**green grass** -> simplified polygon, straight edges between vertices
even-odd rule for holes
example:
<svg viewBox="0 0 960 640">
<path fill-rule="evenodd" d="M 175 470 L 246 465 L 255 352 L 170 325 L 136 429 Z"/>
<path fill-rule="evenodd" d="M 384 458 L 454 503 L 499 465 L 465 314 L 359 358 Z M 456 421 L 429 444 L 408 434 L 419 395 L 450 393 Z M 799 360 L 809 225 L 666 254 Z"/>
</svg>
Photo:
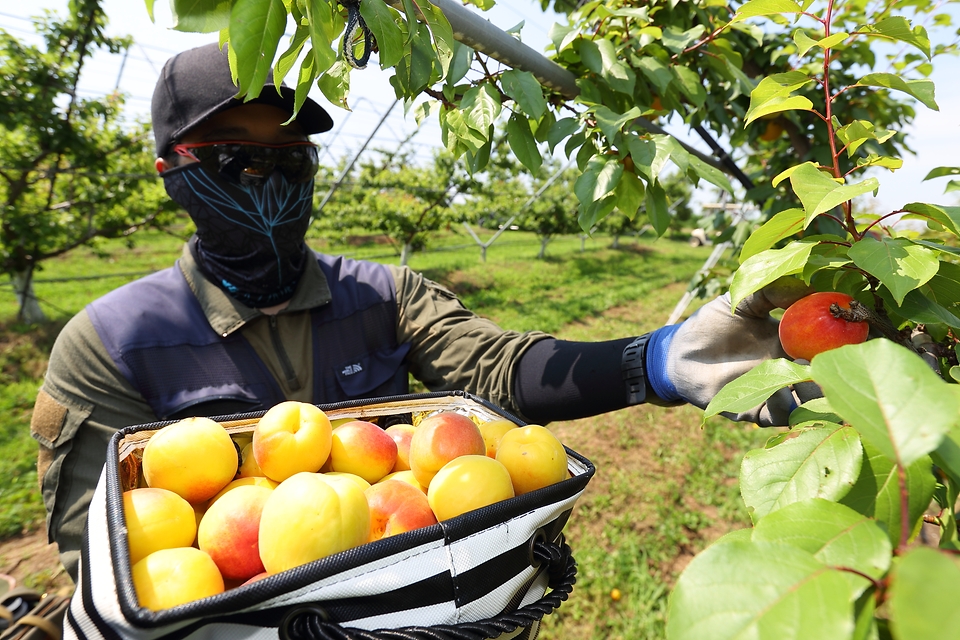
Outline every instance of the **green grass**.
<svg viewBox="0 0 960 640">
<path fill-rule="evenodd" d="M 579 565 L 578 583 L 570 600 L 544 622 L 541 638 L 570 640 L 603 638 L 637 640 L 663 638 L 668 592 L 679 572 L 694 554 L 725 531 L 748 524 L 736 483 L 742 453 L 762 443 L 771 433 L 713 418 L 701 429 L 700 412 L 688 406 L 670 409 L 642 406 L 595 417 L 549 425 L 568 445 L 593 461 L 598 469 L 567 526 L 567 535 Z M 604 340 L 643 333 L 662 325 L 710 250 L 664 239 L 621 240 L 621 249 L 611 250 L 609 237 L 560 237 L 549 244 L 545 260 L 535 259 L 540 243 L 532 234 L 510 232 L 488 250 L 486 263 L 480 261 L 480 250 L 465 233 L 451 232 L 438 237 L 429 252 L 413 254 L 410 266 L 457 292 L 464 304 L 509 329 L 547 331 L 568 340 Z M 144 233 L 131 251 L 118 243 L 104 243 L 105 259 L 85 250 L 47 263 L 36 285 L 42 308 L 57 321 L 44 328 L 21 327 L 12 322 L 16 307 L 8 288 L 0 290 L 0 478 L 0 538 L 43 525 L 43 510 L 36 484 L 36 445 L 29 435 L 29 415 L 56 328 L 91 300 L 136 277 L 125 275 L 168 267 L 180 254 L 180 241 L 157 233 Z M 391 247 L 371 241 L 340 248 L 315 239 L 310 245 L 320 250 L 396 264 L 398 259 Z M 111 276 L 103 279 L 48 281 L 99 274 Z M 614 601 L 610 590 L 618 589 L 623 597 Z"/>
</svg>

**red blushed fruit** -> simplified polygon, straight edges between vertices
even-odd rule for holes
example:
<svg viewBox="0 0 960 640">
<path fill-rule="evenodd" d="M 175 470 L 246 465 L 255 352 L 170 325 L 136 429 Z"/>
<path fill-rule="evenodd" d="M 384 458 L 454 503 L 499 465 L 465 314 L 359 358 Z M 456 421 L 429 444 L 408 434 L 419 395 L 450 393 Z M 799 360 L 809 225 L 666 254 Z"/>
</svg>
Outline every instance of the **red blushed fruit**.
<svg viewBox="0 0 960 640">
<path fill-rule="evenodd" d="M 817 292 L 800 299 L 785 311 L 779 325 L 779 338 L 784 351 L 792 358 L 810 361 L 815 355 L 844 345 L 865 342 L 870 326 L 865 322 L 853 322 L 834 317 L 830 310 L 831 304 L 835 303 L 843 309 L 849 310 L 852 296 L 837 292 Z"/>
</svg>

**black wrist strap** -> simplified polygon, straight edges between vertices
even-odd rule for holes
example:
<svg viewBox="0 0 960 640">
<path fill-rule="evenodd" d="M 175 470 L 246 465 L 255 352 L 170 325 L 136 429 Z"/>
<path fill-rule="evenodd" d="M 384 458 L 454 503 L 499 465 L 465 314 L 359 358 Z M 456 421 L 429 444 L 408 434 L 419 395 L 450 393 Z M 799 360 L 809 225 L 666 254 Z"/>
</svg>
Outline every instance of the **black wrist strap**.
<svg viewBox="0 0 960 640">
<path fill-rule="evenodd" d="M 624 348 L 621 363 L 621 372 L 625 387 L 627 402 L 628 406 L 644 403 L 660 406 L 676 406 L 685 403 L 681 401 L 666 401 L 656 395 L 646 375 L 645 364 L 646 347 L 651 334 L 647 333 L 637 338 Z"/>
</svg>

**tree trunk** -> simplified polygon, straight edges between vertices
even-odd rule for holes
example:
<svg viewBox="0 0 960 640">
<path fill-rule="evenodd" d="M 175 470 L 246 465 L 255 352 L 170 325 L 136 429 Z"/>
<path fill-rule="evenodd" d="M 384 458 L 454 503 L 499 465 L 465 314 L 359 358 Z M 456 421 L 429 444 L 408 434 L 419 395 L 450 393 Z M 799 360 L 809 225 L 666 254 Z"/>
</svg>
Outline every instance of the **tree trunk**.
<svg viewBox="0 0 960 640">
<path fill-rule="evenodd" d="M 588 236 L 581 234 L 580 237 L 580 251 L 581 253 L 585 252 L 585 241 Z"/>
<path fill-rule="evenodd" d="M 611 247 L 613 249 L 619 249 L 619 234 L 614 234 L 613 237 Z"/>
<path fill-rule="evenodd" d="M 33 269 L 30 267 L 25 270 L 11 275 L 11 277 L 15 293 L 20 307 L 18 313 L 18 321 L 30 324 L 45 323 L 48 319 L 40 307 L 34 292 L 32 280 Z"/>
<path fill-rule="evenodd" d="M 407 266 L 410 255 L 413 253 L 413 248 L 411 243 L 404 243 L 401 254 L 400 261 L 400 266 Z"/>
<path fill-rule="evenodd" d="M 536 255 L 537 259 L 543 259 L 545 256 L 545 251 L 548 244 L 550 240 L 550 236 L 545 236 L 541 238 L 541 243 L 539 252 L 537 256 Z"/>
</svg>

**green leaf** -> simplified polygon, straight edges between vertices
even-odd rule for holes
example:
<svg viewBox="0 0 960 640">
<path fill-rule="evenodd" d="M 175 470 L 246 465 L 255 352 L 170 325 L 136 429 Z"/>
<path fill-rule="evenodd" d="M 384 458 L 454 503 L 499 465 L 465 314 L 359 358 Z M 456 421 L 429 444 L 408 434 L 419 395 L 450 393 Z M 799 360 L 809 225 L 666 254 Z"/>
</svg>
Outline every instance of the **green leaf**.
<svg viewBox="0 0 960 640">
<path fill-rule="evenodd" d="M 738 8 L 733 18 L 731 19 L 730 24 L 744 20 L 751 17 L 767 15 L 799 13 L 802 11 L 802 7 L 796 2 L 792 0 L 750 0 Z"/>
<path fill-rule="evenodd" d="M 702 36 L 706 29 L 701 24 L 685 31 L 671 25 L 662 31 L 661 41 L 664 47 L 677 54 L 682 53 L 688 46 L 692 44 Z"/>
<path fill-rule="evenodd" d="M 660 182 L 656 180 L 647 185 L 645 197 L 645 206 L 647 215 L 650 222 L 656 232 L 658 237 L 663 235 L 668 228 L 671 219 L 665 191 Z"/>
<path fill-rule="evenodd" d="M 305 102 L 316 79 L 320 75 L 316 68 L 316 58 L 312 55 L 312 51 L 308 50 L 299 70 L 298 79 L 295 91 L 295 110 L 299 110 Z"/>
<path fill-rule="evenodd" d="M 306 5 L 306 12 L 309 22 L 309 27 L 311 36 L 312 50 L 314 57 L 314 73 L 318 76 L 331 67 L 336 60 L 336 54 L 332 48 L 335 38 L 339 35 L 339 31 L 335 31 L 335 20 L 331 5 L 327 0 L 307 0 Z"/>
<path fill-rule="evenodd" d="M 704 419 L 725 412 L 736 414 L 745 412 L 763 403 L 776 391 L 797 383 L 811 380 L 809 367 L 784 359 L 773 359 L 764 361 L 746 373 L 726 384 L 709 403 L 704 412 Z"/>
<path fill-rule="evenodd" d="M 946 434 L 942 442 L 931 456 L 934 463 L 949 475 L 952 480 L 955 484 L 960 485 L 960 425 L 954 425 Z"/>
<path fill-rule="evenodd" d="M 820 397 L 805 402 L 790 413 L 789 420 L 789 426 L 795 426 L 804 422 L 818 421 L 823 422 L 842 423 L 842 418 L 835 413 L 826 398 Z"/>
<path fill-rule="evenodd" d="M 850 568 L 876 579 L 881 579 L 890 567 L 892 549 L 887 534 L 872 520 L 841 504 L 818 498 L 814 498 L 790 504 L 760 520 L 754 529 L 752 540 L 756 542 L 784 542 L 805 550 L 828 566 Z M 861 456 L 858 448 L 857 456 L 858 460 Z"/>
<path fill-rule="evenodd" d="M 867 86 L 888 88 L 906 93 L 912 96 L 929 108 L 935 111 L 940 111 L 934 99 L 935 87 L 933 82 L 929 80 L 906 80 L 897 75 L 889 73 L 872 73 L 864 76 L 853 86 Z"/>
<path fill-rule="evenodd" d="M 238 80 L 240 91 L 247 100 L 255 98 L 259 95 L 268 74 L 271 70 L 280 39 L 283 35 L 286 23 L 287 12 L 282 0 L 236 0 L 230 15 L 230 44 L 237 57 Z"/>
<path fill-rule="evenodd" d="M 691 169 L 695 172 L 697 176 L 726 191 L 733 194 L 733 187 L 726 175 L 718 169 L 708 164 L 696 156 L 691 154 L 688 157 L 688 162 Z"/>
<path fill-rule="evenodd" d="M 680 90 L 695 107 L 699 108 L 703 106 L 707 96 L 707 92 L 703 85 L 703 81 L 697 73 L 688 67 L 680 66 L 671 67 L 677 78 Z"/>
<path fill-rule="evenodd" d="M 475 51 L 470 47 L 457 41 L 454 46 L 453 57 L 446 78 L 447 85 L 454 85 L 462 79 L 469 71 L 475 56 Z"/>
<path fill-rule="evenodd" d="M 902 302 L 906 294 L 926 283 L 938 272 L 939 260 L 933 251 L 902 238 L 882 237 L 879 241 L 867 236 L 850 246 L 848 255 L 858 267 L 879 279 L 892 293 L 898 304 Z"/>
<path fill-rule="evenodd" d="M 857 167 L 861 168 L 875 166 L 886 168 L 892 171 L 901 168 L 903 164 L 902 159 L 888 156 L 882 156 L 875 154 L 870 154 L 866 157 L 857 158 Z"/>
<path fill-rule="evenodd" d="M 620 178 L 624 168 L 617 158 L 610 156 L 602 155 L 591 157 L 585 169 L 575 182 L 574 189 L 579 201 L 584 204 L 588 204 L 599 201 L 612 192 Z"/>
<path fill-rule="evenodd" d="M 528 120 L 524 117 L 515 113 L 509 119 L 506 128 L 508 136 L 507 141 L 516 158 L 535 176 L 539 171 L 542 164 L 542 156 L 535 140 Z"/>
<path fill-rule="evenodd" d="M 869 178 L 860 183 L 849 185 L 840 184 L 808 162 L 797 167 L 790 177 L 792 188 L 802 202 L 807 218 L 804 229 L 818 215 L 826 212 L 856 197 L 877 190 L 880 182 L 875 178 Z"/>
<path fill-rule="evenodd" d="M 797 47 L 797 54 L 802 57 L 812 48 L 817 45 L 818 41 L 808 36 L 803 29 L 797 29 L 793 35 L 793 39 Z"/>
<path fill-rule="evenodd" d="M 378 47 L 378 57 L 381 68 L 385 69 L 396 66 L 403 56 L 404 50 L 404 35 L 395 18 L 395 12 L 382 0 L 364 0 L 360 5 L 360 12 L 364 21 L 375 37 Z"/>
<path fill-rule="evenodd" d="M 911 203 L 904 206 L 903 209 L 917 215 L 906 215 L 902 217 L 905 219 L 924 219 L 928 220 L 928 225 L 935 229 L 935 225 L 930 225 L 929 222 L 932 221 L 941 226 L 956 236 L 960 236 L 960 207 L 954 206 L 935 205 L 923 203 Z"/>
<path fill-rule="evenodd" d="M 960 611 L 955 604 L 956 591 L 960 583 L 960 566 L 951 556 L 933 549 L 920 547 L 910 551 L 898 560 L 892 571 L 889 592 L 890 624 L 895 638 L 912 639 L 950 637 L 960 624 Z"/>
<path fill-rule="evenodd" d="M 869 140 L 876 140 L 880 143 L 884 142 L 894 135 L 894 131 L 882 129 L 876 129 L 875 125 L 869 121 L 859 120 L 855 120 L 849 124 L 839 128 L 836 132 L 837 137 L 845 144 L 847 157 L 852 157 L 860 146 Z"/>
<path fill-rule="evenodd" d="M 614 90 L 632 96 L 635 87 L 636 77 L 632 69 L 620 59 L 613 43 L 609 39 L 601 38 L 594 41 L 597 46 L 601 59 L 602 70 L 601 75 Z"/>
<path fill-rule="evenodd" d="M 576 118 L 568 117 L 559 120 L 555 122 L 548 133 L 547 140 L 551 153 L 552 153 L 557 144 L 577 131 L 580 127 L 580 123 Z"/>
<path fill-rule="evenodd" d="M 874 339 L 861 344 L 843 346 L 814 356 L 811 365 L 814 379 L 821 387 L 834 409 L 885 455 L 905 467 L 936 449 L 946 432 L 960 420 L 960 394 L 957 387 L 945 383 L 914 353 L 886 339 Z"/>
<path fill-rule="evenodd" d="M 526 71 L 506 70 L 501 77 L 501 82 L 505 93 L 516 101 L 522 110 L 533 119 L 538 119 L 546 112 L 547 104 L 543 94 L 543 88 L 532 73 Z"/>
<path fill-rule="evenodd" d="M 864 455 L 860 474 L 853 488 L 840 502 L 868 517 L 874 518 L 887 532 L 892 544 L 898 545 L 901 535 L 901 483 L 896 465 L 867 440 L 861 439 Z M 925 456 L 906 468 L 906 491 L 908 498 L 908 527 L 911 531 L 930 505 L 935 487 L 935 479 L 932 473 L 931 457 Z"/>
<path fill-rule="evenodd" d="M 750 639 L 803 640 L 849 637 L 853 630 L 853 591 L 847 578 L 837 571 L 830 569 L 807 552 L 788 544 L 732 540 L 710 546 L 694 558 L 680 576 L 669 600 L 666 633 L 667 640 L 733 640 Z"/>
<path fill-rule="evenodd" d="M 501 106 L 499 94 L 489 83 L 484 83 L 468 90 L 464 95 L 460 103 L 460 107 L 463 113 L 465 123 L 470 127 L 479 132 L 484 133 L 493 125 L 501 110 Z"/>
<path fill-rule="evenodd" d="M 274 84 L 279 85 L 283 81 L 298 59 L 306 41 L 309 36 L 309 30 L 306 26 L 298 25 L 294 34 L 290 39 L 290 43 L 287 49 L 278 59 L 274 69 Z"/>
<path fill-rule="evenodd" d="M 878 292 L 890 308 L 897 309 L 898 314 L 914 322 L 926 324 L 941 323 L 960 329 L 960 319 L 946 308 L 928 297 L 929 288 L 925 286 L 917 290 L 911 291 L 905 296 L 903 301 L 898 306 L 889 290 L 881 288 Z"/>
<path fill-rule="evenodd" d="M 807 97 L 790 95 L 796 90 L 815 80 L 803 72 L 793 71 L 787 73 L 774 74 L 763 79 L 751 93 L 750 105 L 746 115 L 745 126 L 749 124 L 758 118 L 775 113 L 791 110 L 812 110 L 813 104 Z"/>
<path fill-rule="evenodd" d="M 578 47 L 581 60 L 586 67 L 596 75 L 602 75 L 603 71 L 603 58 L 596 42 L 591 39 L 584 38 L 578 41 Z"/>
<path fill-rule="evenodd" d="M 186 32 L 210 33 L 219 31 L 229 26 L 231 12 L 232 0 L 171 0 L 170 4 L 173 21 L 173 29 Z M 152 0 L 147 5 L 151 20 L 153 21 Z"/>
<path fill-rule="evenodd" d="M 594 108 L 594 114 L 598 127 L 609 141 L 613 141 L 622 128 L 624 124 L 635 119 L 641 115 L 641 111 L 638 107 L 633 107 L 625 113 L 619 114 L 604 106 L 601 105 Z"/>
<path fill-rule="evenodd" d="M 628 171 L 624 171 L 618 183 L 615 191 L 617 200 L 617 207 L 624 215 L 633 220 L 644 201 L 645 193 L 644 183 L 633 173 Z"/>
<path fill-rule="evenodd" d="M 792 242 L 782 249 L 768 249 L 752 256 L 743 262 L 740 267 L 734 274 L 730 289 L 732 307 L 735 308 L 743 298 L 757 291 L 782 276 L 801 273 L 815 244 L 811 242 Z"/>
<path fill-rule="evenodd" d="M 755 255 L 770 248 L 778 242 L 799 232 L 804 229 L 805 217 L 803 210 L 796 208 L 792 208 L 777 213 L 752 234 L 744 244 L 739 257 L 741 263 Z"/>
<path fill-rule="evenodd" d="M 924 181 L 940 177 L 949 176 L 955 176 L 960 175 L 960 167 L 944 167 L 935 168 L 928 172 L 928 173 L 923 179 Z"/>
<path fill-rule="evenodd" d="M 326 98 L 332 103 L 347 109 L 347 98 L 350 88 L 350 78 L 351 68 L 349 64 L 342 60 L 338 60 L 318 79 L 318 86 Z"/>
<path fill-rule="evenodd" d="M 638 65 L 641 72 L 656 88 L 658 94 L 665 94 L 674 78 L 670 68 L 665 65 L 655 58 L 648 56 L 640 58 Z"/>
<path fill-rule="evenodd" d="M 871 34 L 911 44 L 921 51 L 927 58 L 931 59 L 930 41 L 925 28 L 921 25 L 912 28 L 908 19 L 901 16 L 891 16 L 872 24 L 865 25 L 859 29 L 860 33 Z"/>
<path fill-rule="evenodd" d="M 436 58 L 439 63 L 441 78 L 447 74 L 454 52 L 456 42 L 452 28 L 442 11 L 431 2 L 423 2 L 418 5 L 431 31 L 435 45 Z"/>
<path fill-rule="evenodd" d="M 759 522 L 768 515 L 790 504 L 814 498 L 822 498 L 837 501 L 847 494 L 855 484 L 862 464 L 862 447 L 855 429 L 829 423 L 808 423 L 808 427 L 795 427 L 785 441 L 769 449 L 757 449 L 749 451 L 742 460 L 740 474 L 741 493 L 753 521 Z"/>
<path fill-rule="evenodd" d="M 647 179 L 648 183 L 656 179 L 661 165 L 656 166 L 656 172 L 654 165 L 658 163 L 657 157 L 659 149 L 656 143 L 652 140 L 642 139 L 635 135 L 629 135 L 627 138 L 627 146 L 630 151 L 630 156 L 634 163 L 636 172 Z"/>
</svg>

